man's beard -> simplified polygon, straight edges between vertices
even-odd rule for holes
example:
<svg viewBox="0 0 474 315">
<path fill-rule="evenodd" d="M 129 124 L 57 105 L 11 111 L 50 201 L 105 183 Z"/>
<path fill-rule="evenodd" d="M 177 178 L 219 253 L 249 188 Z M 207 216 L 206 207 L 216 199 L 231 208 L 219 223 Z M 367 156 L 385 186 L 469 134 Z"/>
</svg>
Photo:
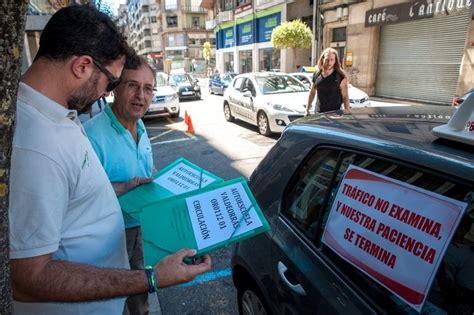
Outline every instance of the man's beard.
<svg viewBox="0 0 474 315">
<path fill-rule="evenodd" d="M 79 88 L 76 94 L 70 96 L 67 102 L 68 108 L 71 110 L 77 110 L 79 114 L 89 112 L 92 106 L 98 98 L 97 93 L 97 87 L 100 73 L 96 72 L 89 81 L 85 83 L 82 87 Z"/>
</svg>

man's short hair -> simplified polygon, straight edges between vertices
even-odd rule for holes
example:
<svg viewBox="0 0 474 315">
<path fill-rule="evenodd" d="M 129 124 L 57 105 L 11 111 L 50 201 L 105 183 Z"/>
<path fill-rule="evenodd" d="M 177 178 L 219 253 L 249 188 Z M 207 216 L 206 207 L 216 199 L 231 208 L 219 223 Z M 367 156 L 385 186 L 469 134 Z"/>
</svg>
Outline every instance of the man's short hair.
<svg viewBox="0 0 474 315">
<path fill-rule="evenodd" d="M 98 10 L 92 5 L 71 5 L 57 11 L 51 18 L 46 25 L 41 35 L 39 44 L 39 49 L 35 59 L 42 57 L 54 60 L 64 60 L 73 56 L 88 55 L 105 65 L 107 65 L 123 56 L 134 54 L 134 51 L 128 45 L 124 36 L 118 30 L 116 26 L 106 14 Z"/>
<path fill-rule="evenodd" d="M 156 70 L 150 65 L 145 57 L 134 54 L 127 57 L 125 63 L 122 74 L 123 74 L 125 70 L 137 70 L 143 66 L 146 66 L 152 72 L 155 83 L 156 85 Z"/>
</svg>

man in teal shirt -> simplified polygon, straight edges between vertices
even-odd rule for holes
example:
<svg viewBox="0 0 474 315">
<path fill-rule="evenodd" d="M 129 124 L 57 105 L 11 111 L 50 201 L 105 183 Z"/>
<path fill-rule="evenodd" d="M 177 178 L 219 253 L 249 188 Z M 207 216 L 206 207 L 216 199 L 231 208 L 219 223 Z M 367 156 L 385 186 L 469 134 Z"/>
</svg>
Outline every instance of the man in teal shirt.
<svg viewBox="0 0 474 315">
<path fill-rule="evenodd" d="M 143 57 L 127 60 L 120 78 L 121 82 L 114 91 L 115 98 L 112 106 L 106 106 L 103 112 L 85 123 L 84 127 L 91 143 L 111 182 L 117 195 L 118 196 L 143 183 L 150 182 L 153 168 L 153 158 L 151 145 L 143 122 L 141 119 L 148 109 L 153 97 L 155 82 L 155 72 Z M 126 231 L 127 251 L 131 269 L 140 270 L 144 269 L 143 255 L 140 222 L 134 219 L 124 212 L 123 214 Z M 139 314 L 147 314 L 148 310 L 147 294 L 128 297 L 124 313 Z"/>
</svg>

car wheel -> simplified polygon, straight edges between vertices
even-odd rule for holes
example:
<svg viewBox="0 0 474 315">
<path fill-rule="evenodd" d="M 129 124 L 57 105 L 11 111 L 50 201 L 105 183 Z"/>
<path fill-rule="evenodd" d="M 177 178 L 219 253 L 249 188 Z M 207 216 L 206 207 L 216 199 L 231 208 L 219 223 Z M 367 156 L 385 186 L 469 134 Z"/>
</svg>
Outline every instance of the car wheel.
<svg viewBox="0 0 474 315">
<path fill-rule="evenodd" d="M 263 315 L 271 313 L 269 309 L 266 305 L 259 290 L 252 286 L 253 287 L 245 287 L 238 290 L 238 301 L 239 313 L 243 315 Z"/>
<path fill-rule="evenodd" d="M 224 104 L 224 114 L 226 121 L 230 122 L 234 121 L 234 117 L 232 115 L 230 107 L 228 103 L 226 101 Z"/>
<path fill-rule="evenodd" d="M 271 131 L 269 126 L 269 122 L 265 112 L 262 111 L 258 113 L 257 120 L 258 127 L 259 133 L 265 136 L 267 136 L 271 134 Z"/>
</svg>

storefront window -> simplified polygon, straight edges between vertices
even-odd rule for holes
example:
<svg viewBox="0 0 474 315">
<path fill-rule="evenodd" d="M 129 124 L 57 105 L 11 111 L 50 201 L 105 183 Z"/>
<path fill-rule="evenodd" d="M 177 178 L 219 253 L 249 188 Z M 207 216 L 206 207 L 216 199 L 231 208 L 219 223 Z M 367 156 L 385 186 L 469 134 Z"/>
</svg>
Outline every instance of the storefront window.
<svg viewBox="0 0 474 315">
<path fill-rule="evenodd" d="M 259 70 L 262 71 L 269 71 L 280 70 L 280 50 L 278 49 L 268 48 L 264 48 L 259 50 Z"/>
<path fill-rule="evenodd" d="M 233 72 L 234 70 L 234 53 L 230 52 L 228 53 L 224 53 L 224 71 L 229 72 Z"/>
<path fill-rule="evenodd" d="M 239 52 L 240 68 L 240 73 L 245 73 L 252 72 L 252 51 L 250 50 L 244 50 Z"/>
</svg>

